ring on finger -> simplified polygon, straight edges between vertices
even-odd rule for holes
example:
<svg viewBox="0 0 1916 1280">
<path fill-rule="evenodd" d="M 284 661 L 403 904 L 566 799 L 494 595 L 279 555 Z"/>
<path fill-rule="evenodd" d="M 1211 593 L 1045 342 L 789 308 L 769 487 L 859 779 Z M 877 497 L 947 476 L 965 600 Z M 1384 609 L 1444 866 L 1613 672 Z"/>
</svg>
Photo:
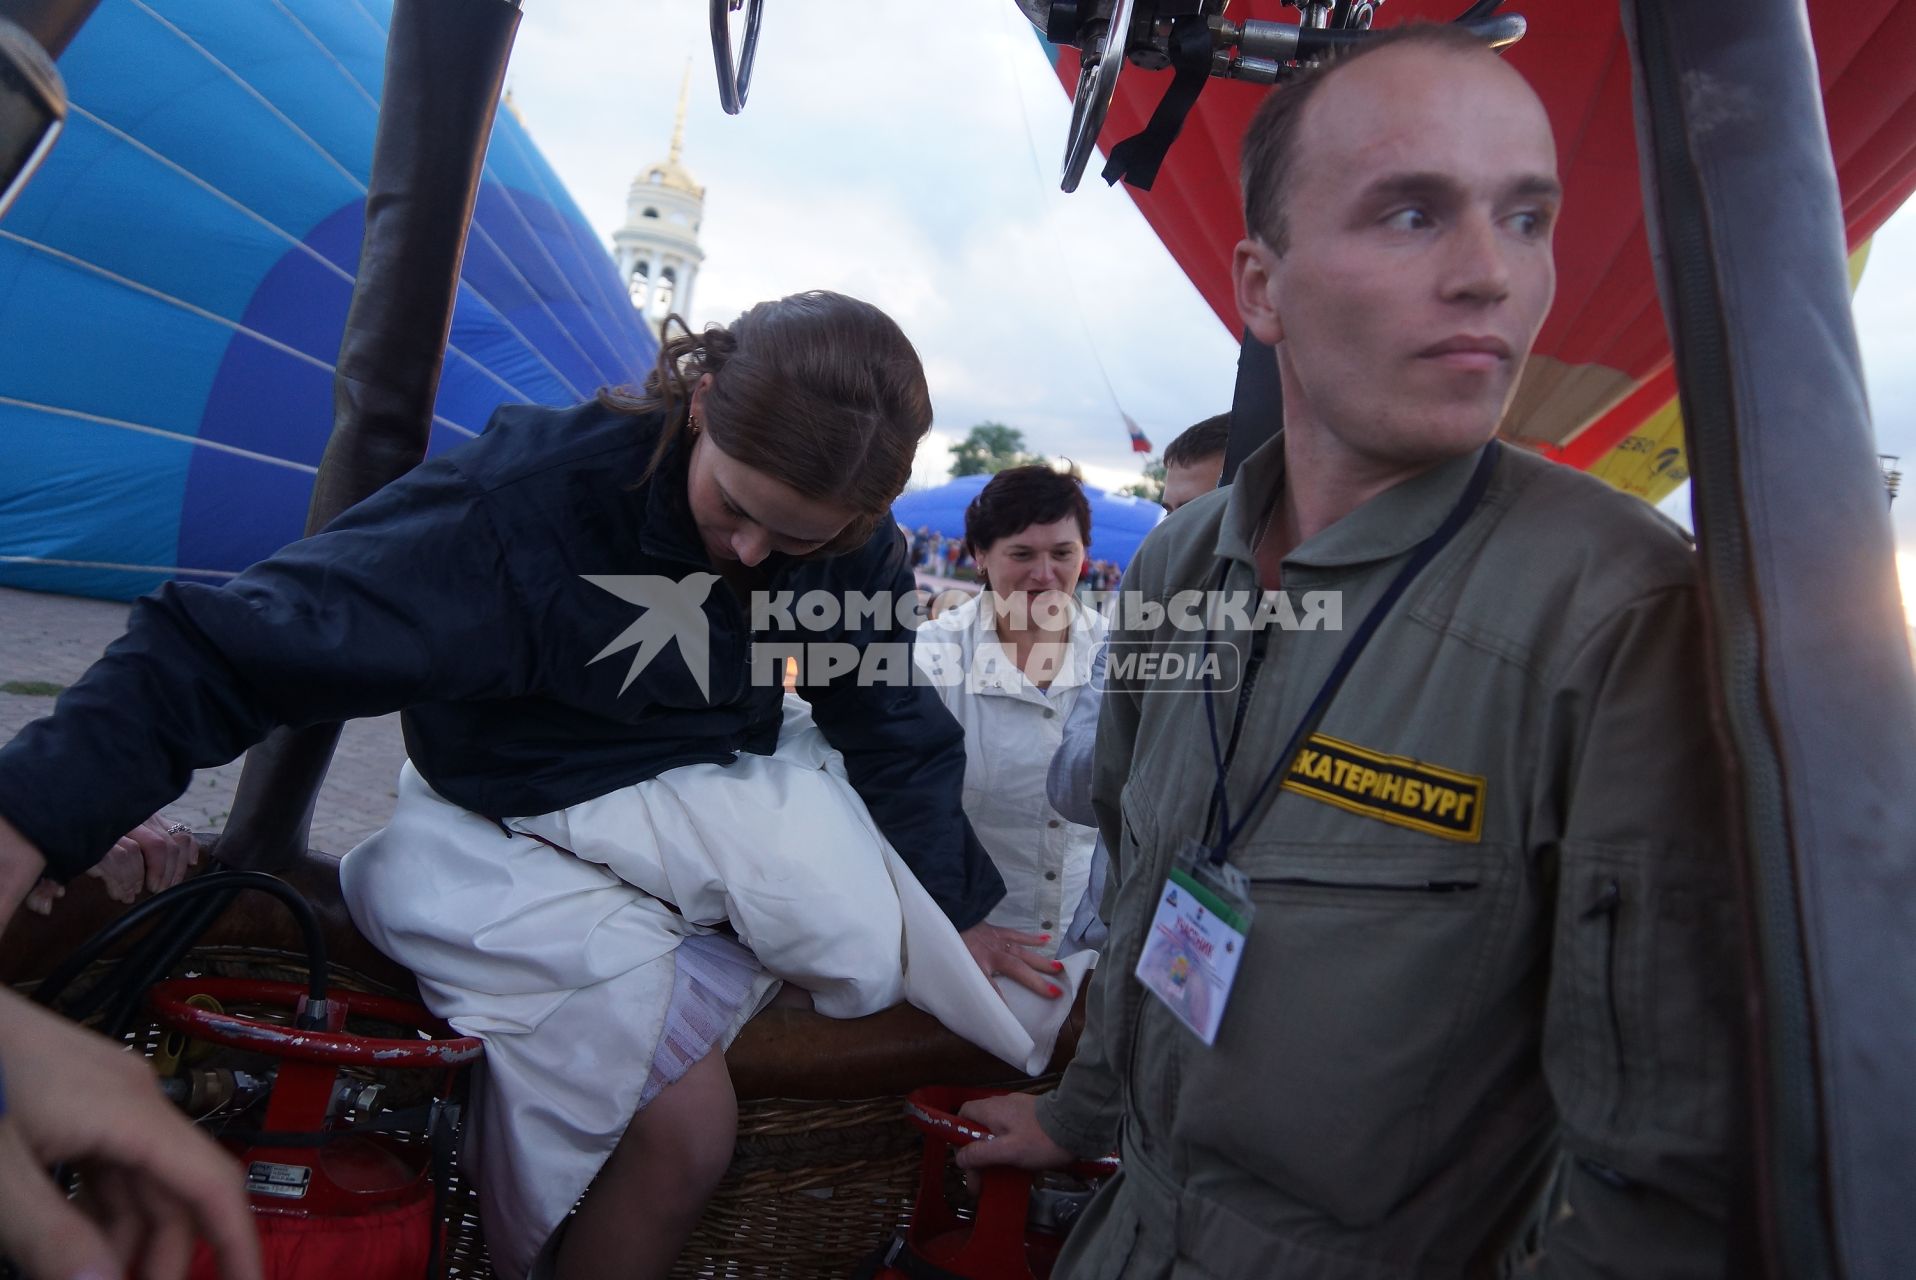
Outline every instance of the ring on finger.
<svg viewBox="0 0 1916 1280">
<path fill-rule="evenodd" d="M 190 831 L 190 824 L 183 822 L 173 822 L 168 825 L 165 830 L 165 834 L 171 836 Z"/>
</svg>

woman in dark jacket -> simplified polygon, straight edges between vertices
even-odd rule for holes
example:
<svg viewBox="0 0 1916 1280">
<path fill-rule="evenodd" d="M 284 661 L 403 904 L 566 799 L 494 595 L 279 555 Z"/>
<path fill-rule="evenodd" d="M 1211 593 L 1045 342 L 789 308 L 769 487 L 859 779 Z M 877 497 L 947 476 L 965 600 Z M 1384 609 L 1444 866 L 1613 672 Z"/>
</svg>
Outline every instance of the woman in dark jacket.
<svg viewBox="0 0 1916 1280">
<path fill-rule="evenodd" d="M 417 973 L 431 1003 L 482 993 L 491 1003 L 467 1024 L 489 1040 L 489 1088 L 476 1133 L 495 1252 L 509 1273 L 525 1269 L 588 1180 L 593 1186 L 556 1257 L 560 1276 L 663 1274 L 729 1158 L 735 1109 L 721 1051 L 766 989 L 751 954 L 689 925 L 660 943 L 661 901 L 528 824 L 629 789 L 671 788 L 691 770 L 747 775 L 779 747 L 781 682 L 753 652 L 778 652 L 795 622 L 765 602 L 854 592 L 912 598 L 903 540 L 888 514 L 932 417 L 921 365 L 903 332 L 873 306 L 819 292 L 756 306 L 732 324 L 669 341 L 644 391 L 560 411 L 507 406 L 480 439 L 444 453 L 221 589 L 173 582 L 135 607 L 128 632 L 55 708 L 0 752 L 0 913 L 9 913 L 40 870 L 64 880 L 97 861 L 118 836 L 182 790 L 192 770 L 229 760 L 273 729 L 401 710 L 410 760 L 393 826 L 347 858 L 344 886 L 362 929 Z M 1042 990 L 1045 962 L 1021 950 L 1021 937 L 982 922 L 1004 890 L 959 808 L 965 754 L 959 730 L 928 689 L 848 673 L 800 689 L 870 818 L 957 927 L 982 968 Z M 909 644 L 908 613 L 850 615 L 798 638 L 856 649 Z M 735 787 L 717 804 L 756 808 L 749 788 Z"/>
</svg>

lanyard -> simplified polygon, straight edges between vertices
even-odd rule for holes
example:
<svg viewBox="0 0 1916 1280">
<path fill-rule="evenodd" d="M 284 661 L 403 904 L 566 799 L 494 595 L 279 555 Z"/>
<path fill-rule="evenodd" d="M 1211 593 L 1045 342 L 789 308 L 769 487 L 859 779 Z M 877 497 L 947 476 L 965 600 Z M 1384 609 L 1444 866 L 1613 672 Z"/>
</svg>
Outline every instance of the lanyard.
<svg viewBox="0 0 1916 1280">
<path fill-rule="evenodd" d="M 1287 772 L 1300 747 L 1316 729 L 1344 681 L 1387 614 L 1419 574 L 1454 537 L 1482 499 L 1502 445 L 1495 439 L 1487 443 L 1464 491 L 1440 525 L 1414 548 L 1408 560 L 1355 631 L 1272 767 L 1251 796 L 1237 823 L 1232 823 L 1228 795 L 1228 769 L 1236 753 L 1236 723 L 1230 753 L 1228 758 L 1220 745 L 1214 692 L 1207 664 L 1204 673 L 1205 704 L 1216 777 L 1212 812 L 1219 838 L 1208 854 L 1213 866 L 1224 865 L 1230 848 L 1280 778 Z M 1246 689 L 1237 715 L 1240 723 L 1250 696 Z M 1205 652 L 1208 657 L 1214 641 L 1213 632 L 1206 630 Z M 1228 563 L 1220 567 L 1219 588 L 1228 572 Z"/>
</svg>

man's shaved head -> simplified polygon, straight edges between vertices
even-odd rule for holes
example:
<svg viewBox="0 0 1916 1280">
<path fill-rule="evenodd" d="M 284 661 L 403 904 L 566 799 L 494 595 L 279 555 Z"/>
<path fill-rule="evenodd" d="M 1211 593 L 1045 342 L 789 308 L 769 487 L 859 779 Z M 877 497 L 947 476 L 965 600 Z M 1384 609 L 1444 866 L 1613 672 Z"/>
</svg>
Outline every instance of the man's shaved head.
<svg viewBox="0 0 1916 1280">
<path fill-rule="evenodd" d="M 1247 235 L 1262 239 L 1280 254 L 1287 250 L 1289 235 L 1285 206 L 1299 161 L 1298 146 L 1306 111 L 1324 84 L 1349 66 L 1389 49 L 1407 46 L 1450 51 L 1464 57 L 1498 59 L 1481 38 L 1458 25 L 1420 22 L 1380 31 L 1315 65 L 1282 87 L 1268 94 L 1251 120 L 1242 141 L 1240 173 Z"/>
<path fill-rule="evenodd" d="M 1476 449 L 1496 431 L 1555 292 L 1552 238 L 1562 200 L 1553 128 L 1543 104 L 1519 72 L 1459 28 L 1398 28 L 1297 87 L 1272 92 L 1247 133 L 1247 206 L 1253 222 L 1233 252 L 1234 293 L 1247 330 L 1275 349 L 1283 389 L 1287 451 L 1309 445 L 1337 452 L 1347 465 L 1386 476 Z"/>
</svg>

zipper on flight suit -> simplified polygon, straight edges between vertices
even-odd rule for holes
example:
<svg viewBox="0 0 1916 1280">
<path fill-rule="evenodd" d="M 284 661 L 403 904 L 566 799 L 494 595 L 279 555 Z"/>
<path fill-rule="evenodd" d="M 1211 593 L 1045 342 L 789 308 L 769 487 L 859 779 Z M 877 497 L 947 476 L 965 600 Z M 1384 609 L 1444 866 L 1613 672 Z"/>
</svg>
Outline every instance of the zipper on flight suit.
<svg viewBox="0 0 1916 1280">
<path fill-rule="evenodd" d="M 1254 693 L 1258 674 L 1265 655 L 1268 632 L 1261 629 L 1252 636 L 1251 650 L 1246 662 L 1238 703 L 1234 713 L 1232 732 L 1226 748 L 1225 759 L 1233 762 L 1241 734 Z"/>
<path fill-rule="evenodd" d="M 1604 881 L 1596 900 L 1582 912 L 1580 918 L 1586 921 L 1602 919 L 1604 931 L 1603 994 L 1610 1025 L 1611 1049 L 1616 1085 L 1609 1108 L 1609 1120 L 1614 1121 L 1621 1106 L 1625 1080 L 1625 1061 L 1621 1019 L 1617 996 L 1618 929 L 1621 905 L 1621 889 L 1615 878 Z"/>
<path fill-rule="evenodd" d="M 1252 878 L 1250 883 L 1254 885 L 1280 887 L 1291 887 L 1389 892 L 1419 892 L 1442 893 L 1468 892 L 1480 889 L 1480 880 L 1408 880 L 1396 882 L 1366 882 L 1333 880 L 1302 876 L 1283 876 L 1264 878 Z"/>
<path fill-rule="evenodd" d="M 1253 634 L 1249 656 L 1246 660 L 1231 731 L 1225 751 L 1226 762 L 1233 762 L 1253 696 L 1268 640 L 1268 630 L 1260 629 Z M 1134 993 L 1122 1085 L 1127 1113 L 1137 1109 L 1136 1082 L 1142 1023 L 1149 1002 L 1139 993 Z M 1205 836 L 1207 843 L 1215 833 L 1216 812 L 1214 805 L 1207 816 Z M 1177 1086 L 1174 1063 L 1169 1092 L 1175 1094 Z"/>
<path fill-rule="evenodd" d="M 1268 631 L 1259 629 L 1252 637 L 1250 654 L 1246 660 L 1230 734 L 1223 754 L 1227 770 L 1234 761 L 1265 653 Z M 1216 835 L 1217 810 L 1214 804 L 1206 816 L 1205 841 L 1207 846 Z"/>
</svg>

